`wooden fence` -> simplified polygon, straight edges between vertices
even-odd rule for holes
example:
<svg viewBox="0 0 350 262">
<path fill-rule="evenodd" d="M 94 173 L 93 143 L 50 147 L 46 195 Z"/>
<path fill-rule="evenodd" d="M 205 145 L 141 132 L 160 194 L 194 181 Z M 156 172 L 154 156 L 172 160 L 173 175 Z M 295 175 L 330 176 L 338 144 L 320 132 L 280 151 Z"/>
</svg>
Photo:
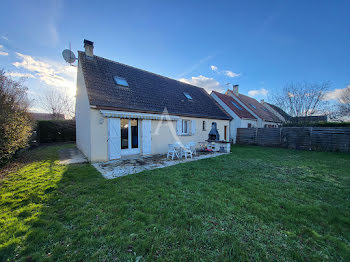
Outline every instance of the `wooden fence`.
<svg viewBox="0 0 350 262">
<path fill-rule="evenodd" d="M 252 144 L 265 146 L 282 147 L 297 149 L 310 150 L 329 151 L 350 152 L 350 128 L 344 127 L 336 128 L 338 127 L 284 127 L 282 128 L 238 128 L 236 142 L 238 144 Z"/>
</svg>

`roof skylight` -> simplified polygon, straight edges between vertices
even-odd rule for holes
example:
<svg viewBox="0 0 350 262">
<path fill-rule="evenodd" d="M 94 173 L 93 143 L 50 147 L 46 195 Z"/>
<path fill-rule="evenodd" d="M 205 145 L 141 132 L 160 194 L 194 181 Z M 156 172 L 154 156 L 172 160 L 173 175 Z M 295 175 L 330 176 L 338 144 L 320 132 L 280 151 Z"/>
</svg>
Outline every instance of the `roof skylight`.
<svg viewBox="0 0 350 262">
<path fill-rule="evenodd" d="M 185 92 L 183 93 L 187 99 L 192 100 L 192 97 L 187 93 Z"/>
<path fill-rule="evenodd" d="M 129 86 L 127 81 L 126 80 L 126 79 L 116 76 L 114 76 L 114 80 L 117 85 L 127 87 Z"/>
<path fill-rule="evenodd" d="M 257 109 L 255 105 L 251 104 L 249 105 L 255 109 Z"/>
<path fill-rule="evenodd" d="M 236 102 L 232 101 L 231 102 L 237 109 L 242 110 L 242 106 L 241 108 Z"/>
</svg>

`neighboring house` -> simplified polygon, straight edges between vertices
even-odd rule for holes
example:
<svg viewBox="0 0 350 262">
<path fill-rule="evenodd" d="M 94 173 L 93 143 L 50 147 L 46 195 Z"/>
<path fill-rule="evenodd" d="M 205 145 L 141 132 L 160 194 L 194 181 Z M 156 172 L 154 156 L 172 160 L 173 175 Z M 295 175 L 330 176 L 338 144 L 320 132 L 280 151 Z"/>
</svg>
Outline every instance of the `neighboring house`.
<svg viewBox="0 0 350 262">
<path fill-rule="evenodd" d="M 230 140 L 235 143 L 236 137 L 237 128 L 255 127 L 262 128 L 268 128 L 277 127 L 282 124 L 282 120 L 280 119 L 263 105 L 253 98 L 243 95 L 238 92 L 239 86 L 234 84 L 233 90 L 227 90 L 226 94 L 221 94 L 217 92 L 213 91 L 211 95 L 226 111 L 232 118 L 230 125 Z"/>
<path fill-rule="evenodd" d="M 30 112 L 29 114 L 33 120 L 37 121 L 42 120 L 64 120 L 65 118 L 64 114 L 56 114 L 42 113 L 38 113 Z"/>
<path fill-rule="evenodd" d="M 328 117 L 327 115 L 323 115 L 315 116 L 317 115 L 309 116 L 292 117 L 279 107 L 275 105 L 263 101 L 262 99 L 261 104 L 262 104 L 270 111 L 274 113 L 278 118 L 282 120 L 283 123 L 297 123 L 295 124 L 302 123 L 311 123 L 324 122 L 328 122 Z"/>
<path fill-rule="evenodd" d="M 258 119 L 242 106 L 231 96 L 227 94 L 224 94 L 214 91 L 210 94 L 220 105 L 232 118 L 230 122 L 230 139 L 234 144 L 236 140 L 237 128 L 244 128 L 257 127 L 257 123 Z"/>
<path fill-rule="evenodd" d="M 284 123 L 290 120 L 291 118 L 291 116 L 289 115 L 279 107 L 272 104 L 268 103 L 263 100 L 261 100 L 261 104 L 264 106 L 277 117 L 278 117 L 278 119 Z"/>
<path fill-rule="evenodd" d="M 77 92 L 76 97 L 76 111 L 77 145 L 90 161 L 105 161 L 113 159 L 118 159 L 124 156 L 137 154 L 146 155 L 167 153 L 169 144 L 179 141 L 185 144 L 191 141 L 198 142 L 204 142 L 208 137 L 212 122 L 216 122 L 221 140 L 229 140 L 229 125 L 231 117 L 226 113 L 204 89 L 113 61 L 93 55 L 93 42 L 84 40 L 85 52 L 78 52 Z"/>
</svg>

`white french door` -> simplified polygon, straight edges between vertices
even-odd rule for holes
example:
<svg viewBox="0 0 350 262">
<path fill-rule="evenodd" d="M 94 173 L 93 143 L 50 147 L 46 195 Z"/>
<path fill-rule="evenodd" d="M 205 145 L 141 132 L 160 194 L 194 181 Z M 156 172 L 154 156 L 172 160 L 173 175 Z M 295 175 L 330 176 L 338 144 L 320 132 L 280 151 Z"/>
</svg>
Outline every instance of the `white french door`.
<svg viewBox="0 0 350 262">
<path fill-rule="evenodd" d="M 120 121 L 120 138 L 121 144 L 120 142 L 121 150 L 121 155 L 128 155 L 139 154 L 140 152 L 140 134 L 139 121 L 136 119 L 125 119 L 121 118 Z"/>
</svg>

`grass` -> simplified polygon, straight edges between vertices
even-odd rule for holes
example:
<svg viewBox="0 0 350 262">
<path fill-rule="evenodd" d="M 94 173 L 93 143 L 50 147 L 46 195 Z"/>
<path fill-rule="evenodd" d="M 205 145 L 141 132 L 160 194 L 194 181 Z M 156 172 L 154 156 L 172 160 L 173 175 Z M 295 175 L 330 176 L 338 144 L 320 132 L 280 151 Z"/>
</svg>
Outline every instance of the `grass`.
<svg viewBox="0 0 350 262">
<path fill-rule="evenodd" d="M 57 151 L 63 146 L 51 146 L 32 151 L 32 161 L 0 181 L 0 261 L 174 261 L 350 261 L 350 154 L 311 152 L 259 147 L 233 147 L 232 154 L 215 158 L 197 161 L 106 181 L 90 164 L 62 166 L 57 163 Z"/>
</svg>

